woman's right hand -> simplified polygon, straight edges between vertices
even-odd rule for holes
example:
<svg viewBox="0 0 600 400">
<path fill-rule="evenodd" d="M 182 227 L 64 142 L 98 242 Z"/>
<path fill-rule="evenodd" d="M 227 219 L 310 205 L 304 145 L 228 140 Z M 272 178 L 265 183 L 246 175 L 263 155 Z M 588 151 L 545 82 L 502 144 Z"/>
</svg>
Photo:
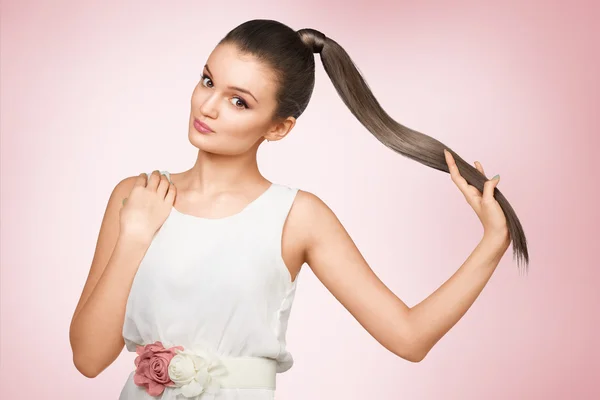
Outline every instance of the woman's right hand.
<svg viewBox="0 0 600 400">
<path fill-rule="evenodd" d="M 149 176 L 145 173 L 140 174 L 137 179 L 130 194 L 123 202 L 123 206 L 120 211 L 120 235 L 122 235 L 135 240 L 151 242 L 154 235 L 160 228 L 169 215 L 173 206 L 176 195 L 176 188 L 167 178 L 158 171 L 155 171 Z"/>
</svg>

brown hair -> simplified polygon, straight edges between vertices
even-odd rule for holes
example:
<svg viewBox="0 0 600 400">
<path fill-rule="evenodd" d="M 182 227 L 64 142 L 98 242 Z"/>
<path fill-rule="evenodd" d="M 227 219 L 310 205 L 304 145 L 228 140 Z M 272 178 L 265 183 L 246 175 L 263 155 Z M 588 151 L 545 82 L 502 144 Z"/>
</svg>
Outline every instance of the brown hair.
<svg viewBox="0 0 600 400">
<path fill-rule="evenodd" d="M 251 54 L 271 67 L 278 84 L 276 96 L 278 106 L 274 113 L 273 120 L 280 120 L 290 116 L 297 118 L 305 111 L 312 94 L 315 82 L 315 66 L 314 53 L 319 53 L 325 70 L 342 100 L 358 120 L 384 145 L 402 155 L 432 168 L 449 173 L 443 149 L 447 149 L 453 155 L 459 171 L 469 184 L 483 192 L 484 184 L 488 179 L 469 163 L 465 161 L 448 146 L 429 136 L 402 125 L 389 116 L 380 105 L 350 57 L 338 43 L 317 30 L 308 28 L 297 31 L 277 21 L 260 19 L 245 22 L 230 31 L 219 43 L 232 43 L 243 53 Z M 496 187 L 493 194 L 505 214 L 509 232 L 513 247 L 513 256 L 517 261 L 517 268 L 523 261 L 527 272 L 529 260 L 526 238 L 518 217 L 509 203 Z"/>
</svg>

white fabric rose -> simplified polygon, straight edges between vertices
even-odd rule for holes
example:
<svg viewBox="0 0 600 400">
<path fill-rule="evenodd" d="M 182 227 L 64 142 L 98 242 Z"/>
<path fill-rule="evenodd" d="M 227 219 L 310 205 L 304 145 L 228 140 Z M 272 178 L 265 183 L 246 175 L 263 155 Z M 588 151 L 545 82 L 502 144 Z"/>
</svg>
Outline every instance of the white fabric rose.
<svg viewBox="0 0 600 400">
<path fill-rule="evenodd" d="M 224 376 L 227 372 L 226 368 L 217 357 L 204 351 L 199 351 L 183 350 L 176 349 L 176 354 L 171 360 L 168 369 L 169 376 L 176 386 L 180 388 L 182 395 L 189 398 L 197 396 L 205 392 L 213 394 L 217 393 L 221 387 L 221 385 L 219 377 Z"/>
<path fill-rule="evenodd" d="M 186 354 L 181 354 L 187 351 L 183 351 L 176 349 L 176 354 L 171 360 L 168 367 L 168 372 L 169 376 L 176 386 L 182 386 L 189 383 L 194 379 L 195 373 L 195 368 L 193 360 L 190 356 Z"/>
</svg>

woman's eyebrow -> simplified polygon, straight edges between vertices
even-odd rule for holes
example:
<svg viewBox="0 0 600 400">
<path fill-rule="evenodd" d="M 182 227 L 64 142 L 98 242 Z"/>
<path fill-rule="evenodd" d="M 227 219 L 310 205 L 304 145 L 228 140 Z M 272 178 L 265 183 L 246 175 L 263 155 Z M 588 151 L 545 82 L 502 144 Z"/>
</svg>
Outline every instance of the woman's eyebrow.
<svg viewBox="0 0 600 400">
<path fill-rule="evenodd" d="M 253 97 L 256 102 L 259 103 L 258 101 L 251 92 L 245 89 L 239 87 L 233 86 L 228 86 L 228 89 L 236 90 L 247 94 Z M 206 64 L 205 67 L 211 76 L 213 75 L 208 66 L 208 64 Z"/>
</svg>

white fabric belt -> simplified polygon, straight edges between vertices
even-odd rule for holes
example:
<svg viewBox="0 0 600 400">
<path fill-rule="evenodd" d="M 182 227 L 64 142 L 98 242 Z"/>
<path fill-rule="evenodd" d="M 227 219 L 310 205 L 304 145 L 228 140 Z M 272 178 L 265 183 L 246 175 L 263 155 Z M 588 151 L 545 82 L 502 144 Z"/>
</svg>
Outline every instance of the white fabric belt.
<svg viewBox="0 0 600 400">
<path fill-rule="evenodd" d="M 225 376 L 220 377 L 221 384 L 223 388 L 255 388 L 276 389 L 276 363 L 274 360 L 260 357 L 220 357 L 221 361 L 226 368 L 228 372 Z"/>
<path fill-rule="evenodd" d="M 136 385 L 145 387 L 148 393 L 155 396 L 163 391 L 167 387 L 172 387 L 182 391 L 185 397 L 193 397 L 205 391 L 215 392 L 222 388 L 253 389 L 269 389 L 274 390 L 276 386 L 276 361 L 270 358 L 243 356 L 235 357 L 218 355 L 202 347 L 194 346 L 194 349 L 186 349 L 182 346 L 169 346 L 165 348 L 159 340 L 154 343 L 143 345 L 136 344 L 136 352 L 138 356 L 135 361 L 136 368 L 133 380 Z"/>
</svg>

